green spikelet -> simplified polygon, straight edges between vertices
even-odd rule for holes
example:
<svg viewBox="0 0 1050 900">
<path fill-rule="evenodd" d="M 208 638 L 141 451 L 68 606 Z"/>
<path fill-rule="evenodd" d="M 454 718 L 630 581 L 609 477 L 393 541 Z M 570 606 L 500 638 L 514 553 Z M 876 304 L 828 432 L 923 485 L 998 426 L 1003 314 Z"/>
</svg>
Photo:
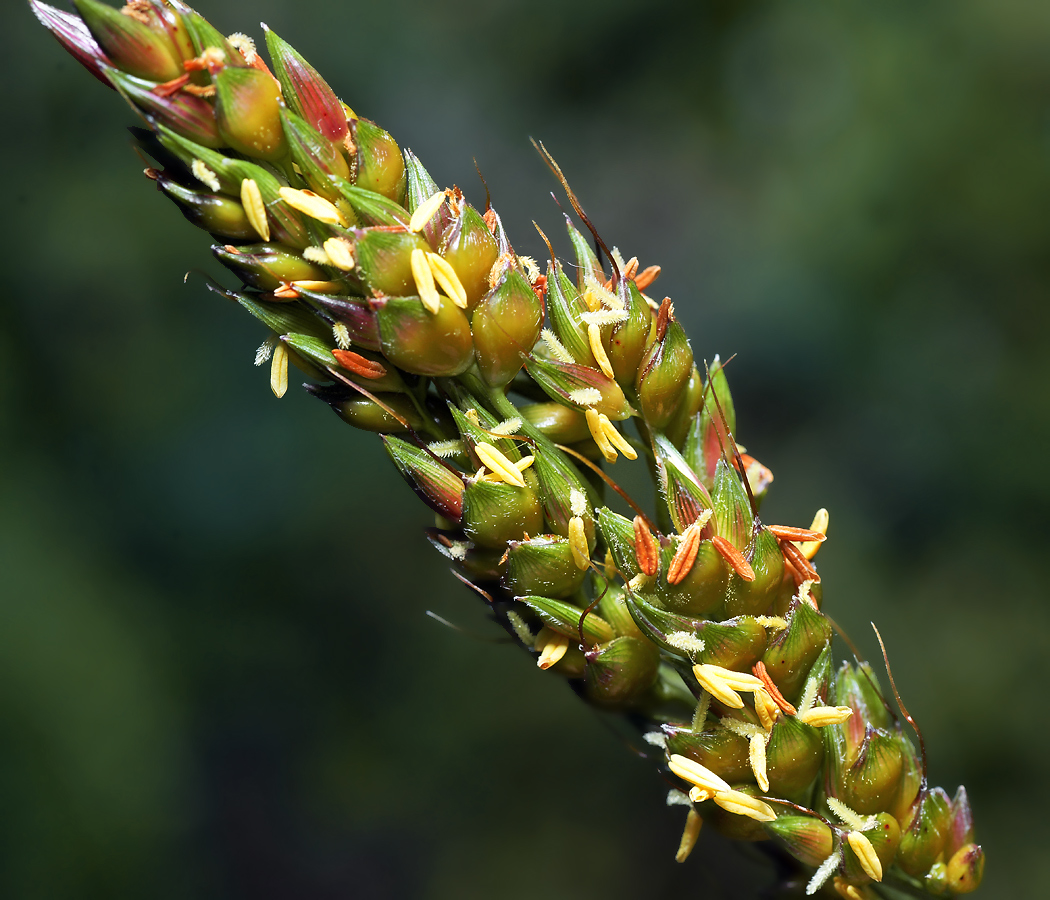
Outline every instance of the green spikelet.
<svg viewBox="0 0 1050 900">
<path fill-rule="evenodd" d="M 678 858 L 687 856 L 703 816 L 731 839 L 775 842 L 793 859 L 808 890 L 867 898 L 878 881 L 911 894 L 958 895 L 977 889 L 985 867 L 966 791 L 953 799 L 927 781 L 925 750 L 917 751 L 885 701 L 871 666 L 848 664 L 833 674 L 832 631 L 813 557 L 827 533 L 826 512 L 809 529 L 769 526 L 757 513 L 773 475 L 735 444 L 736 410 L 722 363 L 698 361 L 669 299 L 658 305 L 643 293 L 655 275 L 568 224 L 573 266 L 551 259 L 545 274 L 514 252 L 496 210 L 476 210 L 458 189 L 442 189 L 415 155 L 380 126 L 354 112 L 297 50 L 266 29 L 269 69 L 243 37 L 228 38 L 177 0 L 140 0 L 120 11 L 97 0 L 74 0 L 81 18 L 29 0 L 34 13 L 75 58 L 140 112 L 152 129 L 139 142 L 158 162 L 146 173 L 190 222 L 216 237 L 213 253 L 240 283 L 234 291 L 211 286 L 259 321 L 266 339 L 258 363 L 272 350 L 270 384 L 282 397 L 292 361 L 313 380 L 306 388 L 354 427 L 379 434 L 400 475 L 438 517 L 428 541 L 489 601 L 488 610 L 550 675 L 565 677 L 584 700 L 623 719 L 662 752 L 661 769 L 692 809 Z M 620 492 L 609 472 L 648 467 L 656 486 L 658 509 L 647 512 Z"/>
</svg>

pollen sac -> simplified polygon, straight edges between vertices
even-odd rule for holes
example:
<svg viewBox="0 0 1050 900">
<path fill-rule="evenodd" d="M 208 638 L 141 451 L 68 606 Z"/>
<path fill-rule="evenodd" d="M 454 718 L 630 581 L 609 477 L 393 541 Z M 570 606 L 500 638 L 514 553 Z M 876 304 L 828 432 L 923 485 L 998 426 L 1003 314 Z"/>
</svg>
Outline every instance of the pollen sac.
<svg viewBox="0 0 1050 900">
<path fill-rule="evenodd" d="M 920 791 L 918 802 L 913 806 L 909 817 L 902 822 L 902 831 L 897 858 L 897 862 L 906 873 L 915 877 L 923 877 L 943 851 L 951 831 L 951 803 L 946 793 L 940 787 Z"/>
<path fill-rule="evenodd" d="M 97 0 L 74 0 L 74 4 L 92 35 L 109 58 L 128 74 L 158 82 L 167 82 L 183 74 L 182 55 L 166 29 L 158 24 L 154 28 Z"/>
<path fill-rule="evenodd" d="M 586 653 L 586 693 L 589 700 L 597 706 L 605 708 L 627 708 L 653 686 L 657 676 L 659 664 L 659 652 L 651 642 L 638 638 L 625 636 L 618 637 Z"/>
<path fill-rule="evenodd" d="M 863 835 L 871 845 L 884 871 L 887 871 L 894 862 L 900 841 L 901 831 L 897 821 L 891 814 L 883 812 L 875 816 L 875 824 L 864 831 Z M 850 844 L 843 841 L 843 864 L 847 878 L 862 881 L 868 880 L 867 870 Z"/>
<path fill-rule="evenodd" d="M 769 674 L 788 701 L 794 703 L 798 700 L 811 667 L 831 639 L 831 626 L 827 619 L 808 603 L 795 601 L 788 617 L 788 628 L 778 632 L 774 635 L 763 657 L 763 661 Z"/>
<path fill-rule="evenodd" d="M 480 214 L 469 205 L 463 204 L 459 217 L 453 220 L 443 236 L 440 254 L 453 268 L 466 293 L 469 310 L 473 308 L 490 289 L 489 274 L 499 255 L 497 243 Z"/>
<path fill-rule="evenodd" d="M 410 373 L 431 376 L 453 376 L 464 372 L 473 362 L 473 347 L 469 323 L 462 311 L 449 298 L 441 297 L 438 312 L 432 313 L 426 309 L 418 297 L 392 297 L 377 305 L 377 319 L 383 355 L 394 365 Z"/>
<path fill-rule="evenodd" d="M 420 498 L 434 511 L 451 522 L 458 523 L 464 511 L 465 502 L 463 481 L 450 468 L 443 465 L 427 452 L 404 440 L 391 436 L 383 436 L 385 448 L 399 471 Z"/>
<path fill-rule="evenodd" d="M 717 803 L 712 805 L 711 816 L 712 825 L 721 834 L 729 839 L 750 842 L 764 841 L 769 839 L 764 827 L 764 823 L 748 816 L 722 809 Z M 751 784 L 739 784 L 734 786 L 734 790 L 749 797 L 757 799 L 761 797 L 763 793 L 757 785 Z"/>
<path fill-rule="evenodd" d="M 780 841 L 785 848 L 793 857 L 806 865 L 814 867 L 820 866 L 831 854 L 834 848 L 834 836 L 830 827 L 821 820 L 811 816 L 791 815 L 780 815 L 776 820 L 765 824 L 766 831 Z"/>
<path fill-rule="evenodd" d="M 383 129 L 366 119 L 354 119 L 350 124 L 351 136 L 356 148 L 356 158 L 354 168 L 354 182 L 358 187 L 377 193 L 399 204 L 404 202 L 407 185 L 405 163 L 397 142 Z"/>
<path fill-rule="evenodd" d="M 298 167 L 311 190 L 333 203 L 342 197 L 336 183 L 337 179 L 348 179 L 350 175 L 349 165 L 334 144 L 309 125 L 305 119 L 286 109 L 281 109 L 280 116 L 283 130 L 287 140 L 292 161 Z"/>
<path fill-rule="evenodd" d="M 282 284 L 300 280 L 313 281 L 325 281 L 328 276 L 324 270 L 308 262 L 291 249 L 272 243 L 241 246 L 234 251 L 223 245 L 213 245 L 212 253 L 221 263 L 239 276 L 244 283 L 263 291 L 274 291 Z"/>
<path fill-rule="evenodd" d="M 518 408 L 522 418 L 551 441 L 562 444 L 571 444 L 588 439 L 590 435 L 585 415 L 579 410 L 553 402 L 526 404 Z"/>
<path fill-rule="evenodd" d="M 257 233 L 250 223 L 241 204 L 233 199 L 217 194 L 191 190 L 160 172 L 156 178 L 157 186 L 176 203 L 187 220 L 217 237 L 241 241 L 257 239 Z"/>
<path fill-rule="evenodd" d="M 539 300 L 524 276 L 515 269 L 508 269 L 497 287 L 486 295 L 475 307 L 471 322 L 478 368 L 489 386 L 504 386 L 514 379 L 539 336 L 543 319 L 543 311 Z"/>
<path fill-rule="evenodd" d="M 467 485 L 464 495 L 463 528 L 470 540 L 482 547 L 503 548 L 511 541 L 523 540 L 525 536 L 542 532 L 543 518 L 542 506 L 535 492 L 529 487 L 522 488 L 504 483 L 478 481 Z"/>
<path fill-rule="evenodd" d="M 670 422 L 682 399 L 682 390 L 693 368 L 693 354 L 685 332 L 671 314 L 664 335 L 654 343 L 645 355 L 638 369 L 636 389 L 642 414 L 652 428 L 661 430 Z"/>
<path fill-rule="evenodd" d="M 791 716 L 780 716 L 773 726 L 767 748 L 767 769 L 771 793 L 775 796 L 798 802 L 804 802 L 812 785 L 822 769 L 825 757 L 824 742 L 819 730 L 803 723 Z"/>
<path fill-rule="evenodd" d="M 553 598 L 569 597 L 581 587 L 586 576 L 586 570 L 579 569 L 575 564 L 569 541 L 564 538 L 547 535 L 533 538 L 527 541 L 514 541 L 509 544 L 506 574 L 503 579 L 503 586 L 514 595 L 535 594 Z"/>
<path fill-rule="evenodd" d="M 348 132 L 348 126 L 343 108 L 332 89 L 313 67 L 289 44 L 264 25 L 267 48 L 273 64 L 274 73 L 281 85 L 284 101 L 292 110 L 330 141 L 342 142 Z"/>
<path fill-rule="evenodd" d="M 205 147 L 218 148 L 225 146 L 225 140 L 219 132 L 212 106 L 205 99 L 182 92 L 167 96 L 153 92 L 155 84 L 113 69 L 105 69 L 105 73 L 111 82 L 136 104 L 145 114 L 179 134 Z"/>
<path fill-rule="evenodd" d="M 247 156 L 275 163 L 287 155 L 288 145 L 281 121 L 281 98 L 280 89 L 269 74 L 254 68 L 236 68 L 226 67 L 214 75 L 216 94 L 216 119 L 221 135 L 232 149 Z"/>
</svg>

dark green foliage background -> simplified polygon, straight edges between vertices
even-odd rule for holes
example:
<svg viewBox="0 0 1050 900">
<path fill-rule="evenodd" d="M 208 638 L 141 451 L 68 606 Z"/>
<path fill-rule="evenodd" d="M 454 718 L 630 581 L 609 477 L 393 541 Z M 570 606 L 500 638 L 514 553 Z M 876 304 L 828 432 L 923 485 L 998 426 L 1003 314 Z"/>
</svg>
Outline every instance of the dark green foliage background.
<svg viewBox="0 0 1050 900">
<path fill-rule="evenodd" d="M 19 2 L 4 3 L 4 270 L 0 322 L 0 895 L 21 898 L 598 898 L 752 896 L 765 873 L 710 832 L 686 867 L 671 861 L 684 811 L 663 809 L 664 784 L 561 685 L 509 648 L 456 635 L 423 615 L 429 608 L 476 632 L 495 635 L 476 599 L 451 579 L 418 532 L 429 521 L 370 436 L 354 433 L 301 391 L 277 404 L 251 358 L 262 331 L 184 272 L 210 265 L 207 244 L 145 180 L 123 130 L 132 113 L 68 59 Z M 654 292 L 672 295 L 699 357 L 738 354 L 730 369 L 744 444 L 777 474 L 765 520 L 805 525 L 819 504 L 832 509 L 832 538 L 820 557 L 829 611 L 873 654 L 869 619 L 881 624 L 905 698 L 926 731 L 935 782 L 968 785 L 989 860 L 984 897 L 1036 897 L 1047 876 L 1047 465 L 1050 446 L 1050 7 L 1042 0 L 906 2 L 486 2 L 209 2 L 200 9 L 223 31 L 258 31 L 261 18 L 306 54 L 359 113 L 377 120 L 421 156 L 440 183 L 459 183 L 481 204 L 473 154 L 521 251 L 543 256 L 529 220 L 559 232 L 554 184 L 526 138 L 544 138 L 609 242 L 665 270 Z"/>
</svg>

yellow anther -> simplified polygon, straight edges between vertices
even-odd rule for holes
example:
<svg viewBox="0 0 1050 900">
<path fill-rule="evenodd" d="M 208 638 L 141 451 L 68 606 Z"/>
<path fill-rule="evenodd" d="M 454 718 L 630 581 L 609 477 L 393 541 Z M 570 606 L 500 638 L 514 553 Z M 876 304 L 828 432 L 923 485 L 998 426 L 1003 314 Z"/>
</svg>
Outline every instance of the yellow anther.
<svg viewBox="0 0 1050 900">
<path fill-rule="evenodd" d="M 650 579 L 645 573 L 640 572 L 628 581 L 628 586 L 631 590 L 636 592 L 645 590 L 649 583 Z"/>
<path fill-rule="evenodd" d="M 834 890 L 844 900 L 868 900 L 870 893 L 859 886 L 850 884 L 841 876 L 836 876 L 832 882 Z"/>
<path fill-rule="evenodd" d="M 323 247 L 331 261 L 332 265 L 344 271 L 350 271 L 355 267 L 356 263 L 350 243 L 341 237 L 331 237 L 324 242 Z"/>
<path fill-rule="evenodd" d="M 345 290 L 345 285 L 340 282 L 329 281 L 301 280 L 290 283 L 293 288 L 320 293 L 339 293 Z"/>
<path fill-rule="evenodd" d="M 529 455 L 514 463 L 514 465 L 519 472 L 521 472 L 531 467 L 534 463 L 536 457 Z"/>
<path fill-rule="evenodd" d="M 688 812 L 679 847 L 675 856 L 676 862 L 683 863 L 690 855 L 697 841 L 702 825 L 702 817 L 691 807 Z"/>
<path fill-rule="evenodd" d="M 418 247 L 412 250 L 410 259 L 411 269 L 415 283 L 417 292 L 425 308 L 432 314 L 436 314 L 440 308 L 440 297 L 436 289 L 432 272 L 425 251 Z"/>
<path fill-rule="evenodd" d="M 409 226 L 409 231 L 414 232 L 419 232 L 425 227 L 437 212 L 445 200 L 445 191 L 439 191 L 420 204 L 413 213 L 410 219 Z"/>
<path fill-rule="evenodd" d="M 744 704 L 737 691 L 753 692 L 765 689 L 761 680 L 750 674 L 737 672 L 712 664 L 698 664 L 692 668 L 699 684 L 717 699 L 730 708 L 742 708 Z"/>
<path fill-rule="evenodd" d="M 283 342 L 279 342 L 274 349 L 271 360 L 270 385 L 275 396 L 279 398 L 284 396 L 288 388 L 288 363 L 289 359 L 287 348 Z"/>
<path fill-rule="evenodd" d="M 427 251 L 426 258 L 434 278 L 454 304 L 463 309 L 467 309 L 468 301 L 466 293 L 454 268 L 442 257 L 435 253 Z"/>
<path fill-rule="evenodd" d="M 545 670 L 553 666 L 564 657 L 569 648 L 569 639 L 563 635 L 548 628 L 544 627 L 536 638 L 534 646 L 540 654 L 537 660 L 537 666 L 541 669 Z"/>
<path fill-rule="evenodd" d="M 714 792 L 695 786 L 689 790 L 688 796 L 689 800 L 694 803 L 700 803 L 709 800 L 714 796 Z"/>
<path fill-rule="evenodd" d="M 195 158 L 191 164 L 191 173 L 196 178 L 214 191 L 219 191 L 221 186 L 220 182 L 215 172 L 208 167 L 202 160 Z"/>
<path fill-rule="evenodd" d="M 776 820 L 776 813 L 769 805 L 745 793 L 734 790 L 715 792 L 713 799 L 715 803 L 722 808 L 731 813 L 748 817 L 760 822 L 770 822 Z"/>
<path fill-rule="evenodd" d="M 249 222 L 258 235 L 265 241 L 270 241 L 270 231 L 264 202 L 256 180 L 250 179 L 242 179 L 240 194 L 242 205 Z"/>
<path fill-rule="evenodd" d="M 326 199 L 309 190 L 300 190 L 288 187 L 279 187 L 279 194 L 283 200 L 295 209 L 310 217 L 327 224 L 339 225 L 346 228 L 349 223 L 337 207 Z"/>
<path fill-rule="evenodd" d="M 594 323 L 588 326 L 588 339 L 590 347 L 598 366 L 605 375 L 610 379 L 614 378 L 614 373 L 609 358 L 602 342 L 600 327 Z"/>
<path fill-rule="evenodd" d="M 492 445 L 487 443 L 477 443 L 475 447 L 475 452 L 482 463 L 508 483 L 520 487 L 525 488 L 525 482 L 520 472 L 513 462 L 506 457 L 502 452 Z"/>
<path fill-rule="evenodd" d="M 583 518 L 577 515 L 570 519 L 568 527 L 568 534 L 571 550 L 575 564 L 581 570 L 588 568 L 590 563 L 588 543 Z"/>
<path fill-rule="evenodd" d="M 822 508 L 817 511 L 812 522 L 809 530 L 821 533 L 826 535 L 829 522 L 829 514 L 827 509 Z M 812 560 L 817 553 L 822 543 L 818 541 L 799 542 L 798 547 L 806 558 Z"/>
<path fill-rule="evenodd" d="M 883 875 L 882 864 L 869 839 L 859 831 L 853 830 L 848 833 L 847 840 L 857 857 L 863 870 L 873 881 L 881 882 Z"/>
<path fill-rule="evenodd" d="M 767 690 L 763 690 L 754 692 L 755 709 L 764 730 L 769 732 L 775 723 L 780 710 L 777 704 Z"/>
<path fill-rule="evenodd" d="M 699 763 L 687 757 L 677 754 L 673 754 L 669 757 L 668 764 L 671 771 L 679 777 L 702 789 L 712 792 L 727 792 L 732 790 L 727 782 L 711 770 Z"/>
<path fill-rule="evenodd" d="M 756 733 L 751 736 L 749 742 L 749 761 L 758 785 L 765 794 L 769 792 L 769 784 L 767 772 L 766 741 L 768 736 L 764 733 Z"/>
<path fill-rule="evenodd" d="M 614 463 L 617 458 L 617 453 L 602 426 L 600 414 L 592 408 L 588 408 L 585 413 L 588 428 L 597 446 L 607 462 Z"/>
<path fill-rule="evenodd" d="M 826 706 L 816 706 L 809 709 L 799 711 L 796 718 L 800 721 L 813 727 L 823 727 L 829 725 L 843 724 L 852 714 L 852 709 L 847 706 L 830 707 Z"/>
<path fill-rule="evenodd" d="M 637 452 L 616 428 L 606 414 L 599 414 L 600 425 L 604 434 L 610 443 L 629 460 L 636 460 L 638 456 Z"/>
</svg>

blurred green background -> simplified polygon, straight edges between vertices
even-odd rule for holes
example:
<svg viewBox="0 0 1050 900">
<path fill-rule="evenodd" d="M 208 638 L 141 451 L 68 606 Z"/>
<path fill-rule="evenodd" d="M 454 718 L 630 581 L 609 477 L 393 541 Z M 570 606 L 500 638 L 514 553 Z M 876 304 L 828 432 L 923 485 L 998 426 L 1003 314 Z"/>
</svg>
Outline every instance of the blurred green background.
<svg viewBox="0 0 1050 900">
<path fill-rule="evenodd" d="M 0 895 L 21 898 L 723 898 L 756 896 L 769 871 L 710 832 L 686 866 L 673 863 L 683 811 L 663 808 L 664 783 L 564 687 L 509 648 L 452 632 L 424 616 L 430 608 L 477 634 L 495 636 L 478 602 L 451 578 L 418 532 L 429 520 L 371 438 L 353 432 L 301 391 L 276 402 L 251 358 L 263 332 L 185 271 L 212 271 L 207 244 L 145 180 L 124 131 L 133 114 L 63 53 L 19 1 L 3 3 L 5 111 L 3 244 L 7 260 L 0 324 Z M 259 35 L 261 18 L 306 54 L 346 100 L 418 153 L 441 184 L 459 183 L 480 204 L 475 156 L 519 251 L 543 257 L 530 220 L 559 233 L 553 181 L 527 139 L 544 139 L 608 241 L 665 270 L 653 293 L 672 296 L 699 357 L 739 354 L 729 370 L 744 442 L 777 475 L 763 518 L 803 526 L 820 504 L 831 509 L 831 540 L 820 556 L 829 611 L 874 655 L 870 619 L 881 625 L 906 701 L 924 729 L 937 784 L 967 783 L 989 862 L 982 897 L 1037 897 L 1045 884 L 1048 794 L 1045 777 L 1050 407 L 1050 6 L 1042 0 L 815 3 L 492 0 L 488 2 L 212 0 L 199 8 L 223 31 Z"/>
</svg>

